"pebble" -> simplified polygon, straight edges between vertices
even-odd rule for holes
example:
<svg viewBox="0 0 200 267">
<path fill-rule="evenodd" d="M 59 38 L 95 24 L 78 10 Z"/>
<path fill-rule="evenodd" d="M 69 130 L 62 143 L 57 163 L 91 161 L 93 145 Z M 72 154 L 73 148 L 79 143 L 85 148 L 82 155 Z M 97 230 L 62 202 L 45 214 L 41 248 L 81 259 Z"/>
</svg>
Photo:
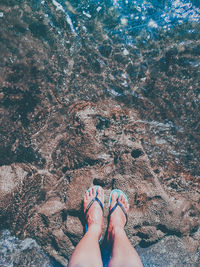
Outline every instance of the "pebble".
<svg viewBox="0 0 200 267">
<path fill-rule="evenodd" d="M 4 13 L 2 12 L 0 12 L 0 17 L 1 19 L 4 15 Z"/>
</svg>

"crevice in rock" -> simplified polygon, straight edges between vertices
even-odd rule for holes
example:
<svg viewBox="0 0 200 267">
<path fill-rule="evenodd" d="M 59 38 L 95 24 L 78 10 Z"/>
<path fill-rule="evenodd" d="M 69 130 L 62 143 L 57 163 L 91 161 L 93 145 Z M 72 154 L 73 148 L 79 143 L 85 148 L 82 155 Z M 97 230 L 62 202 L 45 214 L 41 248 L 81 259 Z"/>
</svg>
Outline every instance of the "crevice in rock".
<svg viewBox="0 0 200 267">
<path fill-rule="evenodd" d="M 106 129 L 104 128 L 109 128 L 110 126 L 110 120 L 108 118 L 97 115 L 99 116 L 97 116 L 98 122 L 96 126 L 96 129 L 99 130 Z"/>
<path fill-rule="evenodd" d="M 0 152 L 3 156 L 4 155 L 0 160 L 0 166 L 7 165 L 9 165 L 13 163 L 35 163 L 35 164 L 40 166 L 43 167 L 46 162 L 46 161 L 41 155 L 38 151 L 34 151 L 34 149 L 30 146 L 28 146 L 26 147 L 20 144 L 16 149 L 17 150 L 13 151 L 12 150 L 11 146 L 5 147 L 4 146 L 0 147 Z"/>
<path fill-rule="evenodd" d="M 69 170 L 68 166 L 65 166 L 62 168 L 62 172 L 64 173 L 68 172 L 66 171 Z"/>
<path fill-rule="evenodd" d="M 152 200 L 157 199 L 161 200 L 163 198 L 161 196 L 157 195 L 156 195 L 152 197 L 147 197 L 147 201 L 151 201 Z"/>
<path fill-rule="evenodd" d="M 57 251 L 61 250 L 60 249 L 54 237 L 51 236 L 51 244 L 53 248 Z"/>
<path fill-rule="evenodd" d="M 138 232 L 137 235 L 139 237 L 142 239 L 149 239 L 149 235 L 142 232 Z"/>
<path fill-rule="evenodd" d="M 143 151 L 139 149 L 134 149 L 133 151 L 132 149 L 131 156 L 136 159 L 137 158 L 138 158 L 143 155 L 144 155 Z"/>
<path fill-rule="evenodd" d="M 49 227 L 49 223 L 48 219 L 44 214 L 40 214 L 42 219 L 42 221 L 47 228 Z"/>
<path fill-rule="evenodd" d="M 81 210 L 77 210 L 73 209 L 67 211 L 67 214 L 74 217 L 82 217 L 82 209 L 83 211 L 82 207 Z"/>
<path fill-rule="evenodd" d="M 68 214 L 67 210 L 62 210 L 61 213 L 61 217 L 63 222 L 65 222 L 67 220 L 67 216 Z"/>
<path fill-rule="evenodd" d="M 181 238 L 183 234 L 179 231 L 175 229 L 171 229 L 167 228 L 167 226 L 162 224 L 158 224 L 156 227 L 158 231 L 159 230 L 166 234 L 167 236 L 172 235 L 174 235 L 180 238 L 180 236 Z"/>
<path fill-rule="evenodd" d="M 72 242 L 73 246 L 76 246 L 77 245 L 77 241 L 74 240 L 77 240 L 77 235 L 67 232 L 67 236 L 70 240 Z"/>
<path fill-rule="evenodd" d="M 62 172 L 65 173 L 70 170 L 75 170 L 80 169 L 85 167 L 89 167 L 87 166 L 91 167 L 96 165 L 102 162 L 100 161 L 102 160 L 96 159 L 92 159 L 88 157 L 87 157 L 82 161 L 76 162 L 75 164 L 75 161 L 73 167 L 71 166 L 72 167 L 67 166 L 67 165 L 62 168 Z"/>
<path fill-rule="evenodd" d="M 195 226 L 191 229 L 190 230 L 190 236 L 192 236 L 198 231 L 199 227 L 197 224 L 196 226 Z"/>
<path fill-rule="evenodd" d="M 116 165 L 117 164 L 119 159 L 118 155 L 115 155 L 114 158 L 114 164 Z"/>
<path fill-rule="evenodd" d="M 8 222 L 11 221 L 11 220 L 6 213 L 4 215 L 2 209 L 0 209 L 0 215 L 1 213 L 0 222 L 0 230 L 8 228 Z"/>
<path fill-rule="evenodd" d="M 106 180 L 103 180 L 98 178 L 94 178 L 93 180 L 93 184 L 95 185 L 104 187 L 105 186 L 108 184 Z"/>
<path fill-rule="evenodd" d="M 154 169 L 156 170 L 153 170 L 155 174 L 159 174 L 160 172 L 160 170 L 158 169 Z"/>
<path fill-rule="evenodd" d="M 111 188 L 114 189 L 114 186 L 116 182 L 116 179 L 114 177 L 111 182 Z"/>
<path fill-rule="evenodd" d="M 139 244 L 140 247 L 142 248 L 146 248 L 151 246 L 159 241 L 160 240 L 152 241 L 141 240 Z"/>
</svg>

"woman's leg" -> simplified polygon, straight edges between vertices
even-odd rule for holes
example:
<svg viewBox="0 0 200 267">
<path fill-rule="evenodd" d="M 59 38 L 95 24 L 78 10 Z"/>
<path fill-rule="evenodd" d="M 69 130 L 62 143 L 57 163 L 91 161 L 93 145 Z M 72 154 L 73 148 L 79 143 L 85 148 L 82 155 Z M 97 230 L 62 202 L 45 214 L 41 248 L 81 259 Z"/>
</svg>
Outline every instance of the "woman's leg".
<svg viewBox="0 0 200 267">
<path fill-rule="evenodd" d="M 122 210 L 118 205 L 117 207 L 111 215 L 110 218 L 108 230 L 108 239 L 110 243 L 111 241 L 112 247 L 112 252 L 111 259 L 109 263 L 109 267 L 141 267 L 143 266 L 139 257 L 139 256 L 136 251 L 132 246 L 125 232 L 124 228 L 126 221 L 125 215 L 124 214 Z M 124 207 L 126 211 L 128 214 L 129 206 L 128 204 L 122 195 L 119 195 L 118 202 L 120 202 Z M 117 200 L 118 195 L 115 191 L 112 195 L 110 210 L 114 206 Z"/>
<path fill-rule="evenodd" d="M 98 242 L 102 232 L 103 222 L 103 213 L 101 208 L 99 204 L 95 201 L 90 208 L 87 213 L 86 218 L 88 229 L 84 236 L 78 244 L 75 249 L 73 253 L 69 262 L 68 267 L 103 267 L 101 256 L 100 247 Z M 84 195 L 84 214 L 92 199 L 96 196 L 96 189 L 97 191 L 97 196 L 103 204 L 103 189 L 100 187 L 97 188 L 93 187 Z"/>
</svg>

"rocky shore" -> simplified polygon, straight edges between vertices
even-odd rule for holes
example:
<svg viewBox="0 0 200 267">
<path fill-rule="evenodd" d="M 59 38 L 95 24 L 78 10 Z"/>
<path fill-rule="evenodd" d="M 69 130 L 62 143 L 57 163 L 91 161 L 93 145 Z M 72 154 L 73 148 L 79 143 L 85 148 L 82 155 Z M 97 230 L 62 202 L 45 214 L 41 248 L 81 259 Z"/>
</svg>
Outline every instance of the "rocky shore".
<svg viewBox="0 0 200 267">
<path fill-rule="evenodd" d="M 136 38 L 136 44 L 130 47 L 128 55 L 121 43 L 115 43 L 115 37 L 106 38 L 99 26 L 86 32 L 82 29 L 77 37 L 66 21 L 63 13 L 55 8 L 51 1 L 46 1 L 55 26 L 51 27 L 43 9 L 34 5 L 31 1 L 1 1 L 0 34 L 0 141 L 0 229 L 10 229 L 11 234 L 21 239 L 31 238 L 37 241 L 44 251 L 62 265 L 66 266 L 72 251 L 83 235 L 84 218 L 82 211 L 82 201 L 84 193 L 91 185 L 101 185 L 105 191 L 105 206 L 112 188 L 119 188 L 127 194 L 130 205 L 129 223 L 126 228 L 127 234 L 134 246 L 136 246 L 146 266 L 197 266 L 200 260 L 199 251 L 200 230 L 199 225 L 199 176 L 200 141 L 199 130 L 200 113 L 199 108 L 200 95 L 199 86 L 199 25 L 194 23 L 178 25 L 168 34 L 162 31 L 158 33 L 159 39 L 142 41 L 146 33 Z M 183 37 L 176 33 L 183 30 L 188 33 Z M 157 265 L 156 259 L 163 259 L 163 264 Z M 107 219 L 107 209 L 105 209 L 105 227 Z"/>
</svg>

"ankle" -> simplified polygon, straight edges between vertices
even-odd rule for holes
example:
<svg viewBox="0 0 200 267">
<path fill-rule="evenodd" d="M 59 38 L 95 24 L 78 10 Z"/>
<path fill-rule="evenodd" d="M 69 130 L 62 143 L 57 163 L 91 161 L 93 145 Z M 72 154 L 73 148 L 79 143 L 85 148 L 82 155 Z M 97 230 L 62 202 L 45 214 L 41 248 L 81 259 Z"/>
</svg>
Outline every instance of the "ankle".
<svg viewBox="0 0 200 267">
<path fill-rule="evenodd" d="M 99 239 L 100 234 L 101 236 L 102 231 L 102 227 L 99 225 L 94 223 L 90 225 L 88 225 L 87 233 L 88 232 L 93 234 L 93 236 L 97 236 Z"/>
<path fill-rule="evenodd" d="M 115 236 L 121 236 L 125 234 L 125 232 L 124 227 L 120 226 L 109 226 L 108 231 L 108 240 L 112 241 L 113 240 L 117 237 Z"/>
</svg>

